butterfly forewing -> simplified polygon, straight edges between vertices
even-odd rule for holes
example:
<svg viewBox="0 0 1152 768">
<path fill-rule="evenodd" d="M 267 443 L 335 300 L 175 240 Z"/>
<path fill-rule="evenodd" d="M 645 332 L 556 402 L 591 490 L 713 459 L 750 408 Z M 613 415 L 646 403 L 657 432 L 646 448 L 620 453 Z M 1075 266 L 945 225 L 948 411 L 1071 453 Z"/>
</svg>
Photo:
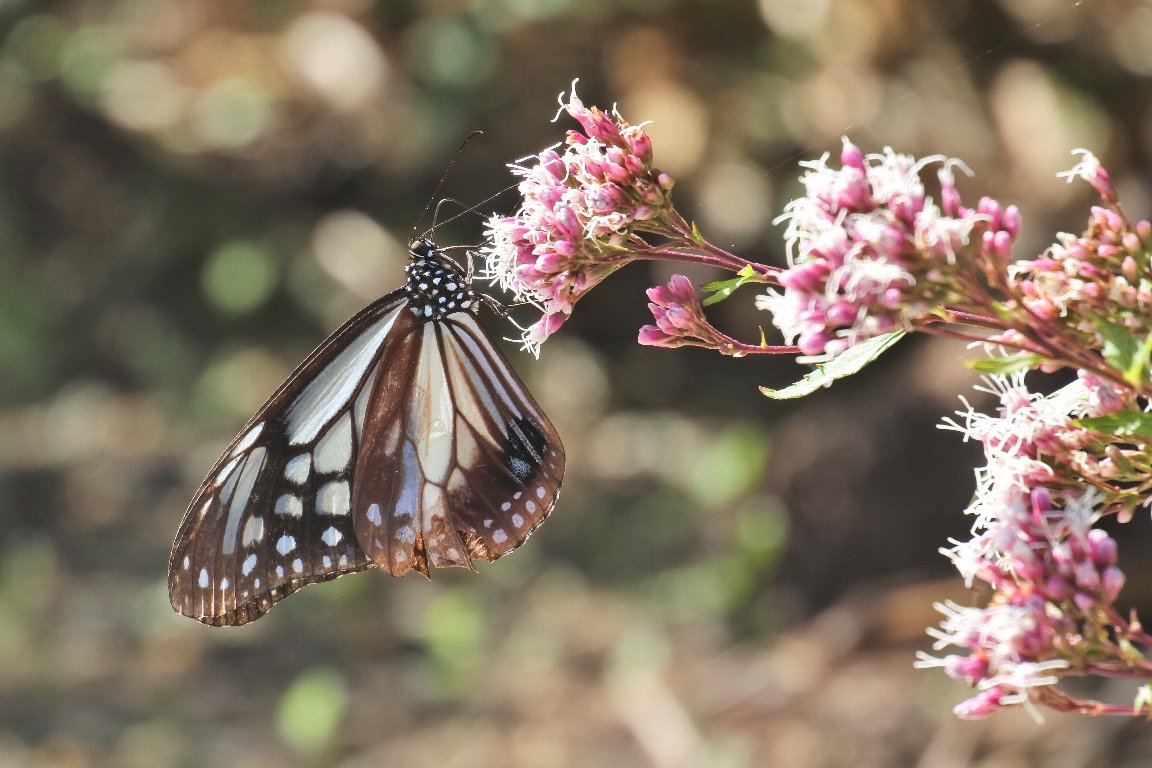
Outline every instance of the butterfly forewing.
<svg viewBox="0 0 1152 768">
<path fill-rule="evenodd" d="M 374 362 L 407 298 L 398 291 L 369 306 L 341 327 L 286 380 L 223 454 L 197 492 L 175 539 L 169 565 L 170 598 L 176 611 L 211 624 L 243 624 L 260 616 L 279 600 L 304 585 L 367 568 L 370 563 L 357 543 L 349 511 L 354 469 L 367 397 L 375 371 Z"/>
<path fill-rule="evenodd" d="M 476 302 L 467 278 L 426 239 L 414 244 L 406 287 L 377 301 L 342 326 L 296 370 L 233 441 L 195 495 L 174 543 L 169 566 L 170 598 L 177 611 L 213 625 L 242 624 L 259 617 L 278 601 L 304 585 L 377 566 L 398 577 L 414 569 L 428 576 L 430 566 L 470 565 L 474 558 L 493 560 L 515 549 L 552 512 L 563 477 L 565 456 L 556 430 L 472 314 Z"/>
</svg>

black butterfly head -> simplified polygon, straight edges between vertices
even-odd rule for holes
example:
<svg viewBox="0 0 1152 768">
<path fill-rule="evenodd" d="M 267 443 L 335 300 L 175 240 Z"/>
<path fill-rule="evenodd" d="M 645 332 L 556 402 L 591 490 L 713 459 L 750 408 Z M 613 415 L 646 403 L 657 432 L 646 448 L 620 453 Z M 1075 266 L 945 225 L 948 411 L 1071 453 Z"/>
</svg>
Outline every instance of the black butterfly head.
<svg viewBox="0 0 1152 768">
<path fill-rule="evenodd" d="M 409 302 L 409 310 L 422 322 L 441 319 L 454 312 L 471 310 L 477 305 L 477 296 L 471 285 L 471 278 L 466 274 L 450 259 L 444 256 L 429 238 L 422 237 L 410 244 L 410 262 L 405 268 L 407 276 L 405 288 Z"/>
</svg>

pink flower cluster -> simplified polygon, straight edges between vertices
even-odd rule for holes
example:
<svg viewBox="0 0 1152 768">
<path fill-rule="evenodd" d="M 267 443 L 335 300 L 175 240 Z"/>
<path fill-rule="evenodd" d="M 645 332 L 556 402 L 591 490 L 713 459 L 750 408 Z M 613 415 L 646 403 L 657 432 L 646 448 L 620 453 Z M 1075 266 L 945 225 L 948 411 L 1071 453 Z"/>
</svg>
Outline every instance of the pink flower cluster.
<svg viewBox="0 0 1152 768">
<path fill-rule="evenodd" d="M 922 655 L 918 666 L 940 666 L 951 676 L 977 687 L 981 693 L 955 708 L 960 717 L 982 717 L 1008 705 L 1031 704 L 1049 694 L 1041 690 L 1058 682 L 1060 669 L 1083 668 L 1086 662 L 1072 638 L 1091 645 L 1096 664 L 1124 666 L 1123 650 L 1113 641 L 1112 609 L 1126 578 L 1117 566 L 1117 544 L 1105 531 L 1093 527 L 1107 503 L 1107 494 L 1069 475 L 1069 456 L 1091 446 L 1094 437 L 1074 424 L 1072 414 L 1083 412 L 1091 396 L 1090 387 L 1079 380 L 1050 398 L 1030 394 L 1019 376 L 1013 381 L 998 377 L 991 382 L 1002 403 L 998 417 L 967 410 L 963 425 L 949 420 L 945 426 L 983 443 L 989 465 L 980 471 L 977 494 L 968 512 L 976 517 L 972 539 L 945 550 L 970 586 L 975 578 L 990 584 L 994 595 L 986 608 L 962 607 L 952 603 L 937 605 L 946 617 L 938 629 L 931 629 L 937 651 L 954 645 L 964 651 L 939 658 Z"/>
<path fill-rule="evenodd" d="M 645 325 L 639 330 L 638 339 L 639 344 L 672 348 L 686 346 L 696 346 L 723 351 L 730 354 L 740 345 L 710 324 L 706 319 L 694 285 L 684 275 L 674 275 L 666 286 L 656 286 L 648 289 L 649 308 L 655 318 L 655 325 Z"/>
<path fill-rule="evenodd" d="M 1108 174 L 1091 154 L 1081 150 L 1085 158 L 1074 168 L 1065 174 L 1069 179 L 1082 178 L 1088 181 L 1111 207 L 1092 206 L 1087 230 L 1079 236 L 1061 233 L 1058 242 L 1038 259 L 1016 262 L 1011 272 L 1023 305 L 1034 318 L 1034 324 L 1055 322 L 1058 318 L 1063 331 L 1073 335 L 1080 346 L 1096 349 L 1103 348 L 1104 340 L 1098 325 L 1102 317 L 1120 325 L 1131 335 L 1142 339 L 1152 334 L 1152 265 L 1149 258 L 1149 247 L 1152 242 L 1152 225 L 1146 219 L 1131 223 L 1120 209 Z"/>
<path fill-rule="evenodd" d="M 973 209 L 963 207 L 951 171 L 961 163 L 937 155 L 920 160 L 888 150 L 882 154 L 866 155 L 844 138 L 840 169 L 829 168 L 826 157 L 807 165 L 808 171 L 801 177 L 807 195 L 787 205 L 785 215 L 791 267 L 778 276 L 784 291 L 773 291 L 760 298 L 757 305 L 772 312 L 774 325 L 806 355 L 831 357 L 862 340 L 908 326 L 957 295 L 957 274 L 977 274 L 979 257 L 1005 262 L 1021 222 L 1017 208 L 985 198 Z M 940 163 L 941 208 L 926 195 L 919 173 L 929 163 Z"/>
<path fill-rule="evenodd" d="M 542 309 L 545 315 L 525 333 L 525 346 L 534 350 L 568 318 L 576 301 L 607 276 L 636 257 L 636 250 L 647 245 L 633 240 L 633 232 L 642 227 L 648 231 L 663 232 L 661 218 L 672 210 L 669 195 L 674 180 L 652 166 L 652 142 L 641 127 L 628 124 L 616 113 L 609 115 L 594 107 L 586 108 L 573 91 L 561 108 L 578 121 L 584 132 L 569 130 L 561 153 L 552 148 L 542 151 L 529 166 L 512 166 L 520 181 L 521 208 L 512 216 L 494 216 L 488 221 L 485 255 L 489 278 Z"/>
</svg>

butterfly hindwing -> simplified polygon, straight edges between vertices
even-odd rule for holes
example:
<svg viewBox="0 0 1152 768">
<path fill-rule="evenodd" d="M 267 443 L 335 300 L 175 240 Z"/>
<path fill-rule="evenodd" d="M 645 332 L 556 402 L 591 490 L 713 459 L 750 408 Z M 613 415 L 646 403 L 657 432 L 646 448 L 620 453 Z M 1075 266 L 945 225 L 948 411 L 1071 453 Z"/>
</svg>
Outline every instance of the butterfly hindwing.
<svg viewBox="0 0 1152 768">
<path fill-rule="evenodd" d="M 396 292 L 374 303 L 346 323 L 300 365 L 241 432 L 205 479 L 188 509 L 174 542 L 169 565 L 169 592 L 175 610 L 209 624 L 243 624 L 264 614 L 271 606 L 304 585 L 371 567 L 357 542 L 349 511 L 355 462 L 376 359 L 404 305 L 404 292 Z"/>
<path fill-rule="evenodd" d="M 389 350 L 367 412 L 365 436 L 356 471 L 358 482 L 353 498 L 354 521 L 362 548 L 378 566 L 398 577 L 413 569 L 427 575 L 431 566 L 470 565 L 472 557 L 491 561 L 515 549 L 553 508 L 563 474 L 564 454 L 557 433 L 504 358 L 469 312 L 452 313 L 441 322 L 417 325 Z"/>
<path fill-rule="evenodd" d="M 565 453 L 558 434 L 510 365 L 472 316 L 454 316 L 444 327 L 447 340 L 443 347 L 447 381 L 457 407 L 457 448 L 461 473 L 448 488 L 450 503 L 476 557 L 491 561 L 515 549 L 550 514 L 559 494 L 565 467 Z M 478 458 L 463 460 L 467 454 Z"/>
</svg>

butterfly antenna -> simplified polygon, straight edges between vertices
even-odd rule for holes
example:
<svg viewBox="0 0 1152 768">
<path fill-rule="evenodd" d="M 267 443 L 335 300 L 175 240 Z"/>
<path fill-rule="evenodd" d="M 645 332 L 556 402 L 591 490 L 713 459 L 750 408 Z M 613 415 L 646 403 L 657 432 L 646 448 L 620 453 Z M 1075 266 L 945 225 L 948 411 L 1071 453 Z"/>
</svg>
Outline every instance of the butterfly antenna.
<svg viewBox="0 0 1152 768">
<path fill-rule="evenodd" d="M 483 131 L 477 130 L 469 134 L 464 140 L 445 169 L 428 201 L 422 210 L 413 227 L 411 241 L 416 242 L 419 224 L 428 213 L 442 188 L 449 174 L 463 152 L 468 143 L 476 136 L 483 135 Z M 425 231 L 425 235 L 431 234 L 434 240 L 436 221 L 434 217 L 432 227 Z"/>
</svg>

